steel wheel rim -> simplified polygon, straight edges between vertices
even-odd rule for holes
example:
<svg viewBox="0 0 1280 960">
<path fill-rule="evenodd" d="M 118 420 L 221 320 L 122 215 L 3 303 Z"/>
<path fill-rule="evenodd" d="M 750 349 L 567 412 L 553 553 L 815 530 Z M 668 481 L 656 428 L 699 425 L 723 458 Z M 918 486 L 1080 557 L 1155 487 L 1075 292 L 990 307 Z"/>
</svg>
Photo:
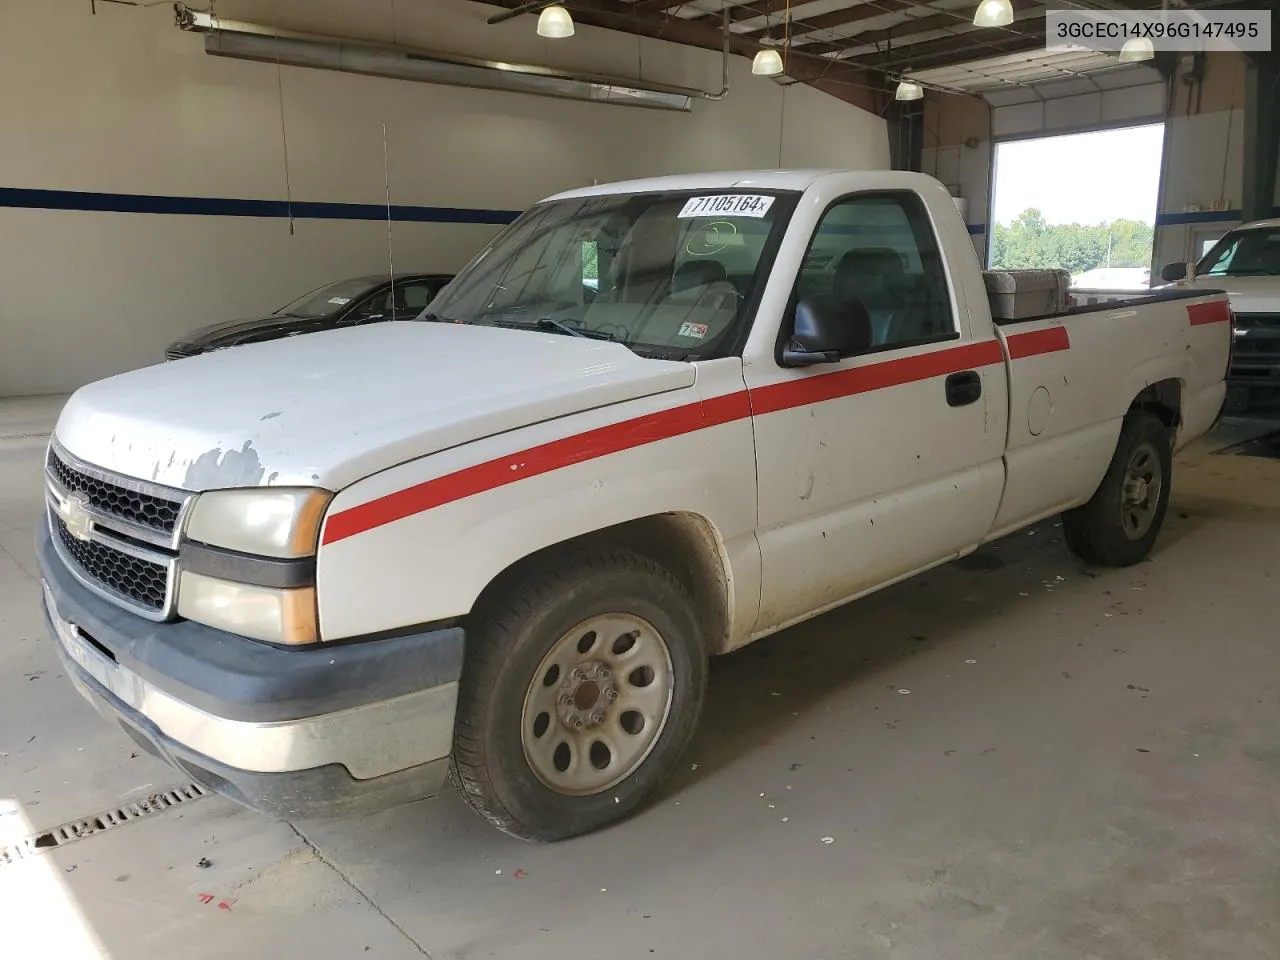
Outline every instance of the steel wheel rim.
<svg viewBox="0 0 1280 960">
<path fill-rule="evenodd" d="M 636 771 L 653 750 L 669 718 L 674 688 L 674 673 L 669 648 L 658 630 L 637 615 L 612 612 L 585 620 L 559 638 L 542 660 L 527 689 L 521 716 L 521 739 L 527 764 L 546 787 L 565 796 L 591 796 L 613 787 Z"/>
<path fill-rule="evenodd" d="M 1162 491 L 1163 473 L 1158 453 L 1152 444 L 1145 443 L 1138 446 L 1131 455 L 1125 470 L 1121 493 L 1121 517 L 1122 527 L 1128 539 L 1137 540 L 1146 535 L 1154 522 Z"/>
</svg>

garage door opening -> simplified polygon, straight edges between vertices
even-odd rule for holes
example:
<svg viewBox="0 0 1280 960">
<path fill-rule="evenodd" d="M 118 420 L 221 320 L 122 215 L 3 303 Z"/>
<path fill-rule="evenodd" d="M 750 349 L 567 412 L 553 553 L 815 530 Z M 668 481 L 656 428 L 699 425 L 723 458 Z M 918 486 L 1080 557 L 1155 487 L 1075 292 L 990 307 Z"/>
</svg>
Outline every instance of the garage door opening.
<svg viewBox="0 0 1280 960">
<path fill-rule="evenodd" d="M 1149 286 L 1165 126 L 1159 123 L 1084 133 L 1002 142 L 996 144 L 989 263 L 993 269 L 1066 269 L 1072 276 L 1072 286 L 1079 289 L 1142 290 Z"/>
</svg>

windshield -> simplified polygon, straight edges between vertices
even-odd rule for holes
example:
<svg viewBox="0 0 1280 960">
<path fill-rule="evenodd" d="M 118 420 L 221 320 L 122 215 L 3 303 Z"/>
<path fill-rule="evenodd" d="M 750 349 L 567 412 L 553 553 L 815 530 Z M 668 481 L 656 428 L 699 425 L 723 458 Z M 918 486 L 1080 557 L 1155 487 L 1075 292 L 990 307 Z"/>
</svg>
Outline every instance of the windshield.
<svg viewBox="0 0 1280 960">
<path fill-rule="evenodd" d="M 619 341 L 641 354 L 679 360 L 704 359 L 736 350 L 795 200 L 794 194 L 721 191 L 679 192 L 595 196 L 555 201 L 535 206 L 507 229 L 437 298 L 423 319 L 540 330 Z"/>
<path fill-rule="evenodd" d="M 277 315 L 291 316 L 312 319 L 318 319 L 330 316 L 346 308 L 352 301 L 361 297 L 373 288 L 380 281 L 364 279 L 353 279 L 340 281 L 320 288 L 309 293 L 276 311 Z"/>
<path fill-rule="evenodd" d="M 1196 276 L 1280 276 L 1280 228 L 1253 228 L 1229 232 L 1208 253 L 1196 268 Z"/>
</svg>

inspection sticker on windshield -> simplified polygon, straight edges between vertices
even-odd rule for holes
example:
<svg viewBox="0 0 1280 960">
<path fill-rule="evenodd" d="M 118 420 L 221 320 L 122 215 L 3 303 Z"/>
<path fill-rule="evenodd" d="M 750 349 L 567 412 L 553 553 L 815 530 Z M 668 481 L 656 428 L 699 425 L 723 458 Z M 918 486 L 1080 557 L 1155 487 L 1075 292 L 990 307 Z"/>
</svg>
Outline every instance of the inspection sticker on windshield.
<svg viewBox="0 0 1280 960">
<path fill-rule="evenodd" d="M 677 334 L 682 337 L 686 337 L 698 339 L 704 339 L 707 333 L 709 328 L 707 324 L 703 324 L 690 322 L 683 322 Z"/>
<path fill-rule="evenodd" d="M 328 302 L 337 305 L 345 305 L 350 302 L 350 298 L 337 296 L 329 298 Z"/>
<path fill-rule="evenodd" d="M 715 216 L 727 216 L 757 218 L 763 218 L 769 210 L 775 198 L 771 196 L 735 194 L 693 197 L 689 199 L 678 215 L 679 218 L 691 218 Z"/>
</svg>

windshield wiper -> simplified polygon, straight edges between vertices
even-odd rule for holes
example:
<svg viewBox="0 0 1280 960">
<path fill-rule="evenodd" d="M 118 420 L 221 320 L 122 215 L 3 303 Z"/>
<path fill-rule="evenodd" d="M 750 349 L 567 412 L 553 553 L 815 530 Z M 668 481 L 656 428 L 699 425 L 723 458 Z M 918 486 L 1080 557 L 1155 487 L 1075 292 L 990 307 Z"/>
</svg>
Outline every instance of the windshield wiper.
<svg viewBox="0 0 1280 960">
<path fill-rule="evenodd" d="M 592 339 L 613 341 L 615 338 L 613 334 L 605 331 L 588 330 L 572 326 L 561 321 L 550 318 L 539 318 L 534 325 L 540 330 L 553 330 L 567 335 Z"/>
</svg>

